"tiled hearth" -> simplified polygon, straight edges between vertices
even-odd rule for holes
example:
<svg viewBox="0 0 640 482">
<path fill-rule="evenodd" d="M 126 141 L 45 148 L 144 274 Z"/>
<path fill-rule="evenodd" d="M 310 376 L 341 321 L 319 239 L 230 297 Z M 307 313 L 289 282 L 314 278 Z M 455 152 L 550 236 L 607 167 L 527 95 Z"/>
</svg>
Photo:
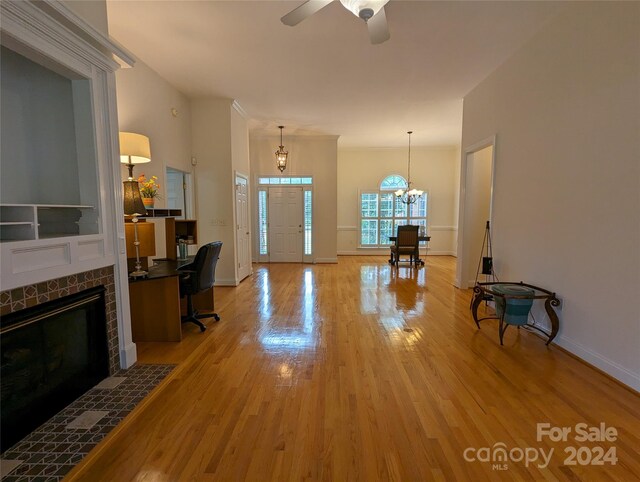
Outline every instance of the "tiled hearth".
<svg viewBox="0 0 640 482">
<path fill-rule="evenodd" d="M 105 298 L 106 308 L 107 338 L 109 357 L 109 372 L 112 374 L 118 371 L 120 366 L 114 276 L 112 267 L 105 267 L 35 284 L 0 292 L 0 314 L 3 315 L 42 303 L 82 291 L 86 289 L 102 285 L 106 288 Z"/>
<path fill-rule="evenodd" d="M 18 443 L 2 454 L 3 477 L 2 482 L 60 481 L 76 465 L 119 423 L 133 410 L 138 403 L 170 373 L 174 366 L 170 365 L 137 365 L 128 370 L 120 370 L 67 407 Z"/>
</svg>

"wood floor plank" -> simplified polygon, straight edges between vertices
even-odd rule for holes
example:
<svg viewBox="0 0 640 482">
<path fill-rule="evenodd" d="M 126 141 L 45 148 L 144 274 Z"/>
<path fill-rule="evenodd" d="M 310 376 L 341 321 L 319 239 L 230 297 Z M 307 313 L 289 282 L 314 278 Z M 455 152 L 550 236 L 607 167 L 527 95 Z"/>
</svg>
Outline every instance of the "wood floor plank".
<svg viewBox="0 0 640 482">
<path fill-rule="evenodd" d="M 216 307 L 223 320 L 209 323 L 205 334 L 187 325 L 182 343 L 138 343 L 141 363 L 179 363 L 179 367 L 146 405 L 126 419 L 113 436 L 108 436 L 66 480 L 107 481 L 349 481 L 640 480 L 640 397 L 556 347 L 546 347 L 542 339 L 526 330 L 509 329 L 500 347 L 495 321 L 485 321 L 479 331 L 471 319 L 469 308 L 471 292 L 454 288 L 455 258 L 428 256 L 425 268 L 391 268 L 384 257 L 341 257 L 337 265 L 254 265 L 254 274 L 236 288 L 216 288 Z M 509 460 L 507 470 L 496 470 L 490 462 L 464 461 L 465 449 L 493 448 L 498 443 L 510 449 L 531 447 L 554 452 L 548 467 Z M 615 443 L 536 440 L 538 422 L 560 427 L 597 426 L 602 422 L 617 429 L 619 439 Z M 565 466 L 566 446 L 616 448 L 618 461 L 614 466 Z"/>
</svg>

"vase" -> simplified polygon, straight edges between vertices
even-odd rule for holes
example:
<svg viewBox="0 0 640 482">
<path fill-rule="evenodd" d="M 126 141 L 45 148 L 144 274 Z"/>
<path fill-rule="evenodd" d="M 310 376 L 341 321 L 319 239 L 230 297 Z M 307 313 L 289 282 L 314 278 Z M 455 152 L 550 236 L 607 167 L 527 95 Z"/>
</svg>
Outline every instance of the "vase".
<svg viewBox="0 0 640 482">
<path fill-rule="evenodd" d="M 150 198 L 142 197 L 143 203 L 146 209 L 153 209 L 154 207 L 154 198 Z"/>
</svg>

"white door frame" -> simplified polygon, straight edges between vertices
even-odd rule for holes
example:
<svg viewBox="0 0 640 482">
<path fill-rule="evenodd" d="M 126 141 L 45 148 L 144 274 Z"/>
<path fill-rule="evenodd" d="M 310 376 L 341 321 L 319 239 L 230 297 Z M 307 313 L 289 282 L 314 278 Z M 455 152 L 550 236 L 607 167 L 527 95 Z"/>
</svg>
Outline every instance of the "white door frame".
<svg viewBox="0 0 640 482">
<path fill-rule="evenodd" d="M 238 229 L 237 229 L 239 217 L 237 211 L 237 205 L 235 197 L 236 180 L 238 177 L 243 179 L 246 181 L 247 189 L 247 228 L 249 237 L 248 244 L 248 259 L 249 271 L 248 276 L 240 277 L 239 266 L 235 267 L 237 283 L 239 282 L 253 273 L 252 264 L 251 222 L 250 207 L 250 187 L 249 176 L 238 171 L 234 171 L 234 225 L 237 227 L 234 230 L 234 239 L 238 260 L 240 254 L 238 250 Z"/>
<path fill-rule="evenodd" d="M 259 243 L 260 231 L 259 200 L 260 192 L 265 192 L 267 197 L 267 206 L 269 201 L 269 192 L 272 188 L 285 187 L 295 187 L 299 186 L 303 188 L 303 208 L 304 210 L 305 194 L 311 192 L 311 201 L 312 205 L 311 214 L 311 253 L 305 254 L 305 239 L 303 231 L 303 263 L 315 263 L 315 250 L 317 234 L 315 221 L 317 212 L 316 207 L 315 191 L 313 182 L 314 176 L 307 174 L 303 174 L 292 176 L 284 176 L 289 177 L 312 178 L 312 184 L 260 184 L 260 178 L 277 177 L 271 174 L 254 174 L 253 177 L 254 182 L 252 192 L 253 199 L 257 200 L 252 204 L 253 220 L 253 231 L 257 234 L 252 239 L 252 258 L 253 262 L 264 263 L 270 263 L 270 245 L 267 250 L 267 254 L 260 254 Z M 304 212 L 303 214 L 303 223 L 304 221 Z"/>
<path fill-rule="evenodd" d="M 465 220 L 465 208 L 467 184 L 467 167 L 469 155 L 473 154 L 486 148 L 492 146 L 490 197 L 489 218 L 492 229 L 493 227 L 493 210 L 495 178 L 496 140 L 496 134 L 473 144 L 467 147 L 462 150 L 460 169 L 460 184 L 459 203 L 458 226 L 457 251 L 457 266 L 456 271 L 455 286 L 462 289 L 469 288 L 469 283 L 463 273 L 468 273 L 467 266 L 474 261 L 465 257 L 465 234 L 464 230 Z"/>
</svg>

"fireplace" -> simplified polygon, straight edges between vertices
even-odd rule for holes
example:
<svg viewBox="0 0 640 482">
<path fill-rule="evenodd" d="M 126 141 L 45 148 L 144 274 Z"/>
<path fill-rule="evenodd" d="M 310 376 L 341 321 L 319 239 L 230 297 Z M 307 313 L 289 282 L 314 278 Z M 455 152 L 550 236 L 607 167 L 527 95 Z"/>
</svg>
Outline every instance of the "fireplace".
<svg viewBox="0 0 640 482">
<path fill-rule="evenodd" d="M 109 375 L 109 351 L 107 343 L 107 325 L 105 303 L 105 286 L 97 286 L 77 293 L 46 302 L 2 316 L 0 325 L 1 359 L 1 422 L 2 437 L 0 450 L 4 451 L 49 418 Z"/>
</svg>

